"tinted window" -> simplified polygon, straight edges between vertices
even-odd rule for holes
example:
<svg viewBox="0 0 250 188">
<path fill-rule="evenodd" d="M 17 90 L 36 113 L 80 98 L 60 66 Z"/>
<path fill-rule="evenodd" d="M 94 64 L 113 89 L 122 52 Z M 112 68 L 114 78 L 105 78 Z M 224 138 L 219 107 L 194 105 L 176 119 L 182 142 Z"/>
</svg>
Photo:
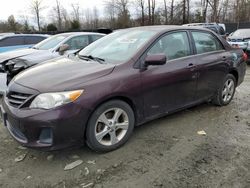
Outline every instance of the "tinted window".
<svg viewBox="0 0 250 188">
<path fill-rule="evenodd" d="M 25 44 L 36 44 L 40 42 L 45 39 L 44 37 L 34 36 L 25 36 Z"/>
<path fill-rule="evenodd" d="M 86 47 L 89 43 L 88 35 L 85 35 L 81 36 L 77 36 L 72 38 L 65 42 L 65 44 L 68 44 L 70 48 L 68 49 L 71 50 L 75 50 L 80 49 Z"/>
<path fill-rule="evenodd" d="M 20 36 L 16 37 L 9 37 L 5 38 L 0 41 L 0 47 L 9 46 L 24 45 L 24 38 Z"/>
<path fill-rule="evenodd" d="M 186 32 L 177 32 L 175 33 L 169 34 L 163 37 L 149 50 L 148 54 L 156 54 L 163 53 L 167 56 L 168 60 L 179 58 L 187 56 L 191 54 L 190 51 L 189 41 Z"/>
<path fill-rule="evenodd" d="M 93 42 L 103 37 L 103 35 L 91 35 L 92 39 Z"/>
<path fill-rule="evenodd" d="M 221 44 L 212 34 L 203 32 L 192 32 L 192 33 L 194 40 L 197 52 L 197 54 L 199 54 L 209 52 L 220 50 L 224 49 L 223 48 Z"/>
</svg>

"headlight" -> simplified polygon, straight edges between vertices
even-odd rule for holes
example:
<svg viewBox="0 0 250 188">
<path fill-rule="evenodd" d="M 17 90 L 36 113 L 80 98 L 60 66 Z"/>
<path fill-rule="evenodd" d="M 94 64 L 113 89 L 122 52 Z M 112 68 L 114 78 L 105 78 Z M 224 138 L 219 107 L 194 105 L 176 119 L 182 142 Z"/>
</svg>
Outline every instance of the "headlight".
<svg viewBox="0 0 250 188">
<path fill-rule="evenodd" d="M 49 109 L 57 107 L 74 101 L 78 98 L 80 97 L 80 96 L 83 92 L 83 90 L 78 90 L 74 91 L 65 92 L 51 93 L 46 93 L 38 95 L 32 102 L 30 106 L 30 108 Z"/>
</svg>

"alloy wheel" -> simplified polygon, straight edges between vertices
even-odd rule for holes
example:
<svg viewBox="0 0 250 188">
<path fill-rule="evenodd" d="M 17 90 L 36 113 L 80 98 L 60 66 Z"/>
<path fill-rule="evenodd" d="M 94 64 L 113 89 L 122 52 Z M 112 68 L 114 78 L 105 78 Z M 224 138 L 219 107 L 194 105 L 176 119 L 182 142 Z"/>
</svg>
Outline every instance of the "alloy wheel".
<svg viewBox="0 0 250 188">
<path fill-rule="evenodd" d="M 125 111 L 120 108 L 113 108 L 107 110 L 99 116 L 96 122 L 95 127 L 95 136 L 97 141 L 101 144 L 107 146 L 111 146 L 116 144 L 122 140 L 126 134 L 128 130 L 129 124 L 129 120 L 128 115 Z"/>
<path fill-rule="evenodd" d="M 234 93 L 235 88 L 235 84 L 233 80 L 231 79 L 232 78 L 228 79 L 225 83 L 223 87 L 222 94 L 222 98 L 224 103 L 225 103 L 229 102 L 232 98 Z"/>
</svg>

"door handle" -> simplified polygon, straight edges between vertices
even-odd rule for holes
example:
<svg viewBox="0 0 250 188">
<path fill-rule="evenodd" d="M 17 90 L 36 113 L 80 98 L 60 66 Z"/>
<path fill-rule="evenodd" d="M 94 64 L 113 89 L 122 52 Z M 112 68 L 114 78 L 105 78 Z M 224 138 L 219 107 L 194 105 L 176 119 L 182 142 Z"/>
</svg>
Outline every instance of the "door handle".
<svg viewBox="0 0 250 188">
<path fill-rule="evenodd" d="M 225 57 L 224 55 L 222 58 L 223 61 L 226 61 L 227 59 L 226 55 Z"/>
<path fill-rule="evenodd" d="M 193 67 L 194 65 L 195 64 L 192 63 L 188 64 L 188 67 Z"/>
</svg>

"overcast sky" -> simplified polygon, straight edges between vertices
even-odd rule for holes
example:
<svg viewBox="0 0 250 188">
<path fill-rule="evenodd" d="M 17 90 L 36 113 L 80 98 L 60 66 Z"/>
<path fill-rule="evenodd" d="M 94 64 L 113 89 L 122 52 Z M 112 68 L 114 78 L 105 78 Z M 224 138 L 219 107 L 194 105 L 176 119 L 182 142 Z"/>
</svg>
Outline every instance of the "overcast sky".
<svg viewBox="0 0 250 188">
<path fill-rule="evenodd" d="M 21 20 L 21 16 L 25 15 L 30 17 L 30 7 L 29 9 L 32 0 L 1 0 L 0 13 L 0 20 L 7 20 L 8 16 L 12 15 L 13 14 L 15 16 L 16 20 Z M 65 8 L 70 11 L 71 11 L 71 4 L 79 4 L 82 9 L 88 8 L 92 8 L 95 6 L 100 9 L 102 9 L 104 0 L 59 0 L 63 6 Z M 42 13 L 45 17 L 49 12 L 55 4 L 56 0 L 42 0 L 43 5 L 48 8 L 46 8 Z"/>
</svg>

